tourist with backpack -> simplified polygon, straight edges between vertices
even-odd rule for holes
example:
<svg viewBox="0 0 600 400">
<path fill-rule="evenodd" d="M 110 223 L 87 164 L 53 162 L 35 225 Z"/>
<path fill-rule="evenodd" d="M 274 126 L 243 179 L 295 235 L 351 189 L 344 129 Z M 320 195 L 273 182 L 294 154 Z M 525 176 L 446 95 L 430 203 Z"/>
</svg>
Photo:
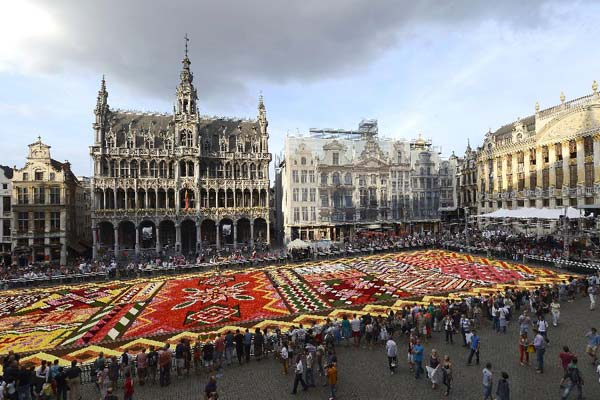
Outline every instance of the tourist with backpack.
<svg viewBox="0 0 600 400">
<path fill-rule="evenodd" d="M 158 354 L 156 351 L 154 346 L 150 346 L 150 348 L 147 357 L 148 378 L 151 378 L 153 384 L 157 383 L 156 382 L 157 369 L 158 361 Z"/>
<path fill-rule="evenodd" d="M 563 400 L 568 398 L 573 389 L 577 389 L 577 399 L 582 399 L 582 387 L 584 382 L 578 367 L 578 362 L 577 357 L 574 357 L 569 365 L 561 383 L 561 388 L 564 388 L 564 390 L 561 397 Z"/>
</svg>

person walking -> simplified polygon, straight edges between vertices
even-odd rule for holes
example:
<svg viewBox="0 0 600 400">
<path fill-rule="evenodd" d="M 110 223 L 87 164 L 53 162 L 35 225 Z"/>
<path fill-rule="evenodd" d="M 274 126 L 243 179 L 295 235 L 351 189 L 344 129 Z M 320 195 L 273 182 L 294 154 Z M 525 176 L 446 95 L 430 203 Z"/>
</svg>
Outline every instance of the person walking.
<svg viewBox="0 0 600 400">
<path fill-rule="evenodd" d="M 288 359 L 289 355 L 287 345 L 288 347 L 287 343 L 284 343 L 281 350 L 280 355 L 283 367 L 283 374 L 286 375 L 288 374 Z"/>
<path fill-rule="evenodd" d="M 588 288 L 588 294 L 590 301 L 590 311 L 594 311 L 596 302 L 596 298 L 598 291 L 598 289 L 596 284 L 590 284 Z"/>
<path fill-rule="evenodd" d="M 415 367 L 415 379 L 419 379 L 423 371 L 422 363 L 423 359 L 423 353 L 424 349 L 419 339 L 417 339 L 415 345 L 414 345 L 412 350 L 413 354 L 413 360 Z"/>
<path fill-rule="evenodd" d="M 77 360 L 73 360 L 71 363 L 71 367 L 66 372 L 67 377 L 67 381 L 69 389 L 68 394 L 68 400 L 80 400 L 81 371 L 82 372 L 80 368 L 77 364 Z"/>
<path fill-rule="evenodd" d="M 124 400 L 133 400 L 134 390 L 134 385 L 133 380 L 129 371 L 128 370 L 125 374 L 125 380 L 123 390 L 124 388 Z"/>
<path fill-rule="evenodd" d="M 390 368 L 390 374 L 393 375 L 395 371 L 395 369 L 397 365 L 397 345 L 395 341 L 390 337 L 387 341 L 386 344 L 386 352 L 388 360 L 389 370 Z"/>
<path fill-rule="evenodd" d="M 563 368 L 563 373 L 566 374 L 568 369 L 568 367 L 575 356 L 570 350 L 568 346 L 563 346 L 563 350 L 559 355 L 560 360 L 562 368 Z"/>
<path fill-rule="evenodd" d="M 548 323 L 545 319 L 543 315 L 539 315 L 538 317 L 537 326 L 537 332 L 543 336 L 546 343 L 550 342 L 547 335 Z"/>
<path fill-rule="evenodd" d="M 525 309 L 522 314 L 519 318 L 519 333 L 521 334 L 525 332 L 525 333 L 529 333 L 531 329 L 532 323 L 531 319 L 528 314 L 528 311 Z"/>
<path fill-rule="evenodd" d="M 595 365 L 597 361 L 597 352 L 600 345 L 600 336 L 597 332 L 596 328 L 592 327 L 590 331 L 586 334 L 587 340 L 586 352 L 592 360 L 592 365 Z"/>
<path fill-rule="evenodd" d="M 291 393 L 296 395 L 297 391 L 297 389 L 299 382 L 302 386 L 304 391 L 308 390 L 308 387 L 303 378 L 304 371 L 304 367 L 302 362 L 302 358 L 300 354 L 299 354 L 296 359 L 295 376 L 293 389 Z"/>
<path fill-rule="evenodd" d="M 253 336 L 251 332 L 250 333 L 249 328 L 246 328 L 243 341 L 244 349 L 244 354 L 246 363 L 250 362 L 252 340 Z"/>
<path fill-rule="evenodd" d="M 509 382 L 508 380 L 509 376 L 507 372 L 502 372 L 501 374 L 502 378 L 498 381 L 496 393 L 496 400 L 510 400 L 510 391 Z"/>
<path fill-rule="evenodd" d="M 471 365 L 472 364 L 472 360 L 474 355 L 476 356 L 476 364 L 479 365 L 480 359 L 480 339 L 475 330 L 474 330 L 471 337 L 470 344 L 470 353 L 468 357 L 467 364 L 467 365 Z"/>
<path fill-rule="evenodd" d="M 471 332 L 470 322 L 468 318 L 466 318 L 465 314 L 462 314 L 460 321 L 460 328 L 461 334 L 463 341 L 463 347 L 468 347 L 467 339 L 466 335 Z"/>
<path fill-rule="evenodd" d="M 546 347 L 546 342 L 544 336 L 536 329 L 534 329 L 535 336 L 533 341 L 533 345 L 535 348 L 536 354 L 537 364 L 536 373 L 544 373 L 544 358 Z"/>
<path fill-rule="evenodd" d="M 582 399 L 582 386 L 584 382 L 577 364 L 578 362 L 577 357 L 574 357 L 568 367 L 561 382 L 561 388 L 564 388 L 561 398 L 564 400 L 568 398 L 573 389 L 577 389 L 577 399 L 580 400 Z"/>
<path fill-rule="evenodd" d="M 435 349 L 432 349 L 429 360 L 429 365 L 426 366 L 428 376 L 432 384 L 432 389 L 436 389 L 441 381 L 441 366 L 439 358 Z"/>
<path fill-rule="evenodd" d="M 159 382 L 160 386 L 166 386 L 170 385 L 171 381 L 171 375 L 172 355 L 169 343 L 158 353 L 159 378 Z"/>
<path fill-rule="evenodd" d="M 143 386 L 145 383 L 145 379 L 147 375 L 147 359 L 148 359 L 145 348 L 142 348 L 140 353 L 137 354 L 136 359 L 137 369 L 137 373 L 139 381 L 140 386 Z"/>
<path fill-rule="evenodd" d="M 327 378 L 327 384 L 329 385 L 330 391 L 330 400 L 335 400 L 336 398 L 337 380 L 337 368 L 336 363 L 331 363 L 331 364 L 327 366 L 327 370 L 326 374 Z"/>
<path fill-rule="evenodd" d="M 306 382 L 309 387 L 315 387 L 314 374 L 314 368 L 313 370 L 314 362 L 314 356 L 312 352 L 307 350 L 306 353 Z"/>
<path fill-rule="evenodd" d="M 234 337 L 236 356 L 238 360 L 239 365 L 241 365 L 243 361 L 244 349 L 244 336 L 240 331 L 238 328 Z"/>
<path fill-rule="evenodd" d="M 443 383 L 445 387 L 446 385 L 446 390 L 444 394 L 444 396 L 448 396 L 450 392 L 451 388 L 453 375 L 452 376 L 453 372 L 452 368 L 453 368 L 449 355 L 445 355 L 444 357 L 443 368 L 442 370 L 443 374 Z"/>
<path fill-rule="evenodd" d="M 528 353 L 530 342 L 527 333 L 528 332 L 524 332 L 519 336 L 518 340 L 519 352 L 519 361 L 521 366 L 528 365 L 529 365 L 529 351 Z"/>
<path fill-rule="evenodd" d="M 454 329 L 455 331 L 454 323 L 449 313 L 444 317 L 443 324 L 444 327 L 446 344 L 453 344 L 453 339 Z"/>
<path fill-rule="evenodd" d="M 560 302 L 559 302 L 557 297 L 554 297 L 552 302 L 551 302 L 550 306 L 552 317 L 552 322 L 554 327 L 557 327 L 560 316 L 560 306 L 561 308 Z"/>
<path fill-rule="evenodd" d="M 483 378 L 483 400 L 492 400 L 493 377 L 492 370 L 491 372 L 492 365 L 488 362 L 482 372 Z"/>
</svg>

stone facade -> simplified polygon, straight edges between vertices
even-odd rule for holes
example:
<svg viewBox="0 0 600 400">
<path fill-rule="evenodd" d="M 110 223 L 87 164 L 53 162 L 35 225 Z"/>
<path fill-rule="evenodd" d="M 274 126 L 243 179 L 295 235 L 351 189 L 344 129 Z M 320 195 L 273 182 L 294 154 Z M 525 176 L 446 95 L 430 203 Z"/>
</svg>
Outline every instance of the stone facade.
<svg viewBox="0 0 600 400">
<path fill-rule="evenodd" d="M 309 136 L 291 136 L 286 138 L 283 161 L 280 166 L 282 193 L 283 230 L 286 242 L 298 238 L 309 240 L 339 240 L 352 235 L 359 229 L 402 230 L 436 230 L 439 222 L 440 194 L 440 172 L 441 160 L 437 149 L 428 141 L 421 138 L 411 141 L 379 138 L 377 120 L 363 120 L 357 130 L 312 130 Z M 444 178 L 445 189 L 453 191 L 452 184 Z M 442 169 L 452 179 L 453 174 L 448 167 Z M 453 198 L 452 194 L 443 200 L 449 205 Z"/>
<path fill-rule="evenodd" d="M 29 153 L 25 166 L 19 169 L 15 167 L 12 180 L 12 213 L 13 221 L 12 242 L 14 255 L 19 263 L 48 261 L 66 264 L 68 256 L 76 256 L 85 254 L 90 237 L 91 226 L 85 224 L 85 189 L 72 172 L 68 162 L 61 163 L 51 158 L 50 147 L 39 140 L 29 145 Z"/>
<path fill-rule="evenodd" d="M 592 86 L 592 94 L 566 102 L 565 97 L 561 92 L 561 104 L 542 110 L 536 102 L 534 114 L 506 125 L 494 132 L 486 134 L 483 145 L 477 155 L 478 198 L 477 209 L 478 213 L 487 213 L 499 208 L 540 207 L 558 208 L 568 206 L 583 208 L 600 207 L 600 96 L 596 82 Z"/>
<path fill-rule="evenodd" d="M 12 249 L 11 233 L 12 231 L 12 184 L 11 180 L 13 176 L 13 169 L 9 167 L 0 165 L 0 265 L 5 264 L 10 264 Z"/>
<path fill-rule="evenodd" d="M 188 255 L 196 253 L 204 246 L 221 247 L 228 245 L 235 247 L 240 243 L 270 242 L 269 183 L 269 165 L 271 158 L 268 148 L 266 108 L 260 95 L 257 118 L 253 120 L 201 116 L 198 111 L 196 90 L 186 50 L 176 94 L 176 104 L 172 114 L 148 113 L 113 110 L 108 106 L 106 85 L 103 79 L 95 110 L 94 145 L 89 148 L 94 167 L 94 175 L 91 181 L 92 195 L 92 220 L 95 256 L 106 254 L 125 255 L 147 251 L 172 251 Z"/>
</svg>

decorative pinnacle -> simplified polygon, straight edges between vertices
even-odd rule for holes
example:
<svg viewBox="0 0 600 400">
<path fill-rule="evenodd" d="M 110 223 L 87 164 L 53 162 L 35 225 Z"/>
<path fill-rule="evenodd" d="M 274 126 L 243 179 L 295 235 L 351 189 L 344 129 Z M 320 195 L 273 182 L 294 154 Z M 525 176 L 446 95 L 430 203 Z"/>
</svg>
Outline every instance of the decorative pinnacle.
<svg viewBox="0 0 600 400">
<path fill-rule="evenodd" d="M 596 80 L 594 80 L 592 84 L 592 87 L 593 93 L 597 93 L 598 88 L 598 84 Z"/>
<path fill-rule="evenodd" d="M 189 39 L 186 31 L 184 38 L 185 40 L 185 56 L 187 59 L 188 55 L 188 45 Z"/>
<path fill-rule="evenodd" d="M 564 103 L 566 98 L 566 97 L 564 93 L 564 92 L 561 91 L 560 98 L 561 103 Z"/>
<path fill-rule="evenodd" d="M 540 108 L 539 102 L 536 101 L 535 105 L 535 109 L 536 113 L 539 112 Z"/>
</svg>

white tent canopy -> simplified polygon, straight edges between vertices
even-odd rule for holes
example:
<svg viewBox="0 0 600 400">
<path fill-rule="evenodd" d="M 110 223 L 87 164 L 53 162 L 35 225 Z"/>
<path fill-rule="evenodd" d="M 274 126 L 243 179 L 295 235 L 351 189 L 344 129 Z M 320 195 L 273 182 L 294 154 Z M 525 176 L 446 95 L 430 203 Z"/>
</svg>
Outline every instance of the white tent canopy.
<svg viewBox="0 0 600 400">
<path fill-rule="evenodd" d="M 300 239 L 296 239 L 286 245 L 288 250 L 305 249 L 310 247 L 310 245 L 304 241 L 303 241 Z"/>
<path fill-rule="evenodd" d="M 556 220 L 565 215 L 571 219 L 577 219 L 581 217 L 579 210 L 572 207 L 568 207 L 565 212 L 565 208 L 558 208 L 554 209 L 546 208 L 536 208 L 532 207 L 530 208 L 504 209 L 499 209 L 490 213 L 478 215 L 477 218 L 495 218 L 532 219 L 549 219 Z"/>
</svg>

